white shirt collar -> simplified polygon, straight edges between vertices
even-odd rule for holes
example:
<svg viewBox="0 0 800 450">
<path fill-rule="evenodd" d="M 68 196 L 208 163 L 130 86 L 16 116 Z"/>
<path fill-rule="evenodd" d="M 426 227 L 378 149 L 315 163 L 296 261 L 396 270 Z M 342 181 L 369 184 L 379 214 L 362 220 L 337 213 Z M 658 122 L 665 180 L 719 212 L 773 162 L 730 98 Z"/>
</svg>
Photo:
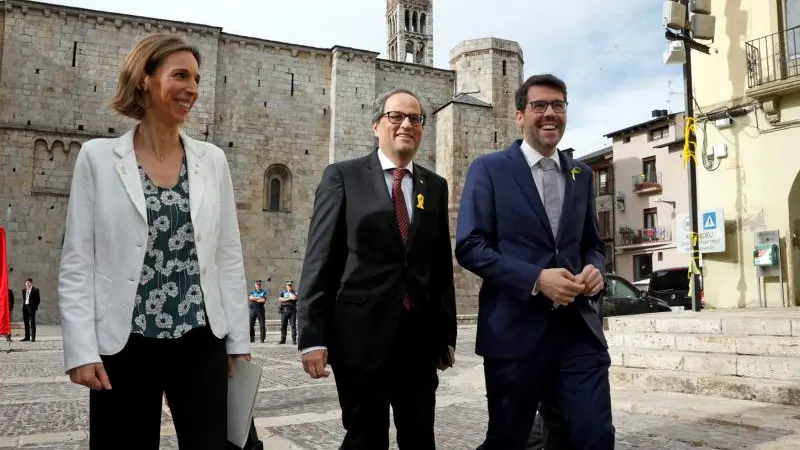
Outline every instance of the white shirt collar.
<svg viewBox="0 0 800 450">
<path fill-rule="evenodd" d="M 530 168 L 534 167 L 544 156 L 537 151 L 524 140 L 523 140 L 520 147 L 527 162 Z M 555 162 L 557 167 L 559 171 L 561 170 L 560 159 L 557 150 L 549 158 Z"/>
<path fill-rule="evenodd" d="M 378 150 L 378 157 L 383 171 L 389 170 L 393 169 L 397 167 L 379 147 Z M 413 175 L 413 163 L 411 160 L 405 168 L 409 173 Z"/>
</svg>

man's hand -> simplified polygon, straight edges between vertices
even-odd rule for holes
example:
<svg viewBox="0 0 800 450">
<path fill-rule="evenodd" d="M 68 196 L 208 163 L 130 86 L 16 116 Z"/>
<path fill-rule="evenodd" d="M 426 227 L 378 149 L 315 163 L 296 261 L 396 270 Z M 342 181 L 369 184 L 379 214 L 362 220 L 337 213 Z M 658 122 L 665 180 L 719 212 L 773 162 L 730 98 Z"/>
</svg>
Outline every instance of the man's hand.
<svg viewBox="0 0 800 450">
<path fill-rule="evenodd" d="M 583 292 L 585 288 L 584 284 L 575 276 L 565 269 L 561 268 L 542 269 L 537 281 L 539 291 L 553 301 L 562 306 L 565 306 L 574 301 L 575 297 Z"/>
<path fill-rule="evenodd" d="M 448 345 L 448 355 L 449 359 L 448 361 L 444 361 L 440 359 L 437 365 L 437 369 L 443 371 L 450 367 L 454 364 L 455 360 L 454 349 L 453 347 Z"/>
<path fill-rule="evenodd" d="M 318 349 L 306 353 L 302 355 L 303 369 L 314 379 L 329 377 L 330 372 L 326 370 L 328 355 L 328 351 L 325 349 Z"/>
<path fill-rule="evenodd" d="M 112 388 L 110 381 L 102 363 L 91 363 L 71 369 L 69 373 L 70 379 L 73 383 L 82 385 L 94 390 L 111 390 Z"/>
<path fill-rule="evenodd" d="M 582 294 L 590 297 L 596 295 L 604 286 L 603 274 L 594 266 L 590 264 L 585 266 L 581 272 L 576 277 L 576 281 L 583 284 L 584 288 Z"/>
<path fill-rule="evenodd" d="M 228 376 L 231 377 L 235 374 L 236 370 L 236 359 L 242 359 L 246 361 L 251 361 L 251 354 L 233 354 L 235 355 L 228 354 Z"/>
</svg>

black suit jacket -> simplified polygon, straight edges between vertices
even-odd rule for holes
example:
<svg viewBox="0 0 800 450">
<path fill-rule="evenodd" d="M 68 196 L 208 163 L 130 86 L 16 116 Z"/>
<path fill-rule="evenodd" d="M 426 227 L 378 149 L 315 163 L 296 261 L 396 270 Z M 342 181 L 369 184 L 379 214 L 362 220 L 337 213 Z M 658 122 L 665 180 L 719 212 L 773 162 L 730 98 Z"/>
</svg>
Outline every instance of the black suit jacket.
<svg viewBox="0 0 800 450">
<path fill-rule="evenodd" d="M 30 306 L 32 307 L 34 311 L 38 310 L 40 303 L 40 296 L 39 289 L 35 287 L 32 287 L 29 299 Z M 22 295 L 20 304 L 24 307 L 25 301 L 26 289 L 23 288 L 21 292 Z"/>
<path fill-rule="evenodd" d="M 456 343 L 456 323 L 452 252 L 448 212 L 448 187 L 445 179 L 418 165 L 413 166 L 413 210 L 407 245 L 403 244 L 377 151 L 364 157 L 332 164 L 326 168 L 316 192 L 299 289 L 298 313 L 299 349 L 326 345 L 331 363 L 367 370 L 375 368 L 387 355 L 403 311 L 402 302 L 404 294 L 408 293 L 421 319 L 420 338 L 431 345 L 419 349 L 420 357 L 428 359 L 434 364 Z"/>
</svg>

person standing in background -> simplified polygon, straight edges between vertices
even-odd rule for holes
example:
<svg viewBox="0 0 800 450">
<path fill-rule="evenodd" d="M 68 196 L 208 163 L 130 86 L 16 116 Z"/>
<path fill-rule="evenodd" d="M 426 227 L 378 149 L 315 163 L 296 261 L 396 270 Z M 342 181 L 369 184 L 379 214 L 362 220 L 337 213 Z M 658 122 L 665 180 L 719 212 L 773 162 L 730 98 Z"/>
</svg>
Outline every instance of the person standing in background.
<svg viewBox="0 0 800 450">
<path fill-rule="evenodd" d="M 260 329 L 260 343 L 264 343 L 266 335 L 265 320 L 265 305 L 268 293 L 268 291 L 262 288 L 262 280 L 256 280 L 254 284 L 254 290 L 251 291 L 249 297 L 249 321 L 250 341 L 251 343 L 255 342 L 255 322 L 258 321 Z"/>
<path fill-rule="evenodd" d="M 286 344 L 287 328 L 291 324 L 292 340 L 293 344 L 297 345 L 297 326 L 296 322 L 297 310 L 297 296 L 293 285 L 293 281 L 287 281 L 286 285 L 286 289 L 281 291 L 279 296 L 280 306 L 281 328 L 281 335 L 280 344 Z"/>
</svg>

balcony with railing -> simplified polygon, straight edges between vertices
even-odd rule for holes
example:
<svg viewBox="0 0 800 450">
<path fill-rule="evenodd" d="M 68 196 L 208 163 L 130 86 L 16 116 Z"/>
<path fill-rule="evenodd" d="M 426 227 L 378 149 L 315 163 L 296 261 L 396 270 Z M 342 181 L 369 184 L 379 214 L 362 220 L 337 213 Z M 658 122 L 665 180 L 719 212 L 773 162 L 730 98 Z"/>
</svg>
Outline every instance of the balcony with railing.
<svg viewBox="0 0 800 450">
<path fill-rule="evenodd" d="M 651 228 L 634 229 L 627 227 L 621 227 L 618 232 L 616 242 L 617 248 L 628 247 L 645 247 L 665 244 L 672 242 L 671 231 L 668 227 L 659 226 Z"/>
<path fill-rule="evenodd" d="M 745 42 L 746 65 L 749 94 L 756 96 L 761 91 L 775 91 L 777 86 L 782 86 L 792 81 L 796 81 L 800 90 L 800 25 Z M 775 94 L 780 92 L 764 92 L 764 94 Z"/>
<path fill-rule="evenodd" d="M 640 195 L 644 195 L 652 193 L 659 193 L 662 191 L 661 178 L 661 172 L 649 172 L 639 175 L 634 175 L 632 178 L 633 193 Z"/>
</svg>

